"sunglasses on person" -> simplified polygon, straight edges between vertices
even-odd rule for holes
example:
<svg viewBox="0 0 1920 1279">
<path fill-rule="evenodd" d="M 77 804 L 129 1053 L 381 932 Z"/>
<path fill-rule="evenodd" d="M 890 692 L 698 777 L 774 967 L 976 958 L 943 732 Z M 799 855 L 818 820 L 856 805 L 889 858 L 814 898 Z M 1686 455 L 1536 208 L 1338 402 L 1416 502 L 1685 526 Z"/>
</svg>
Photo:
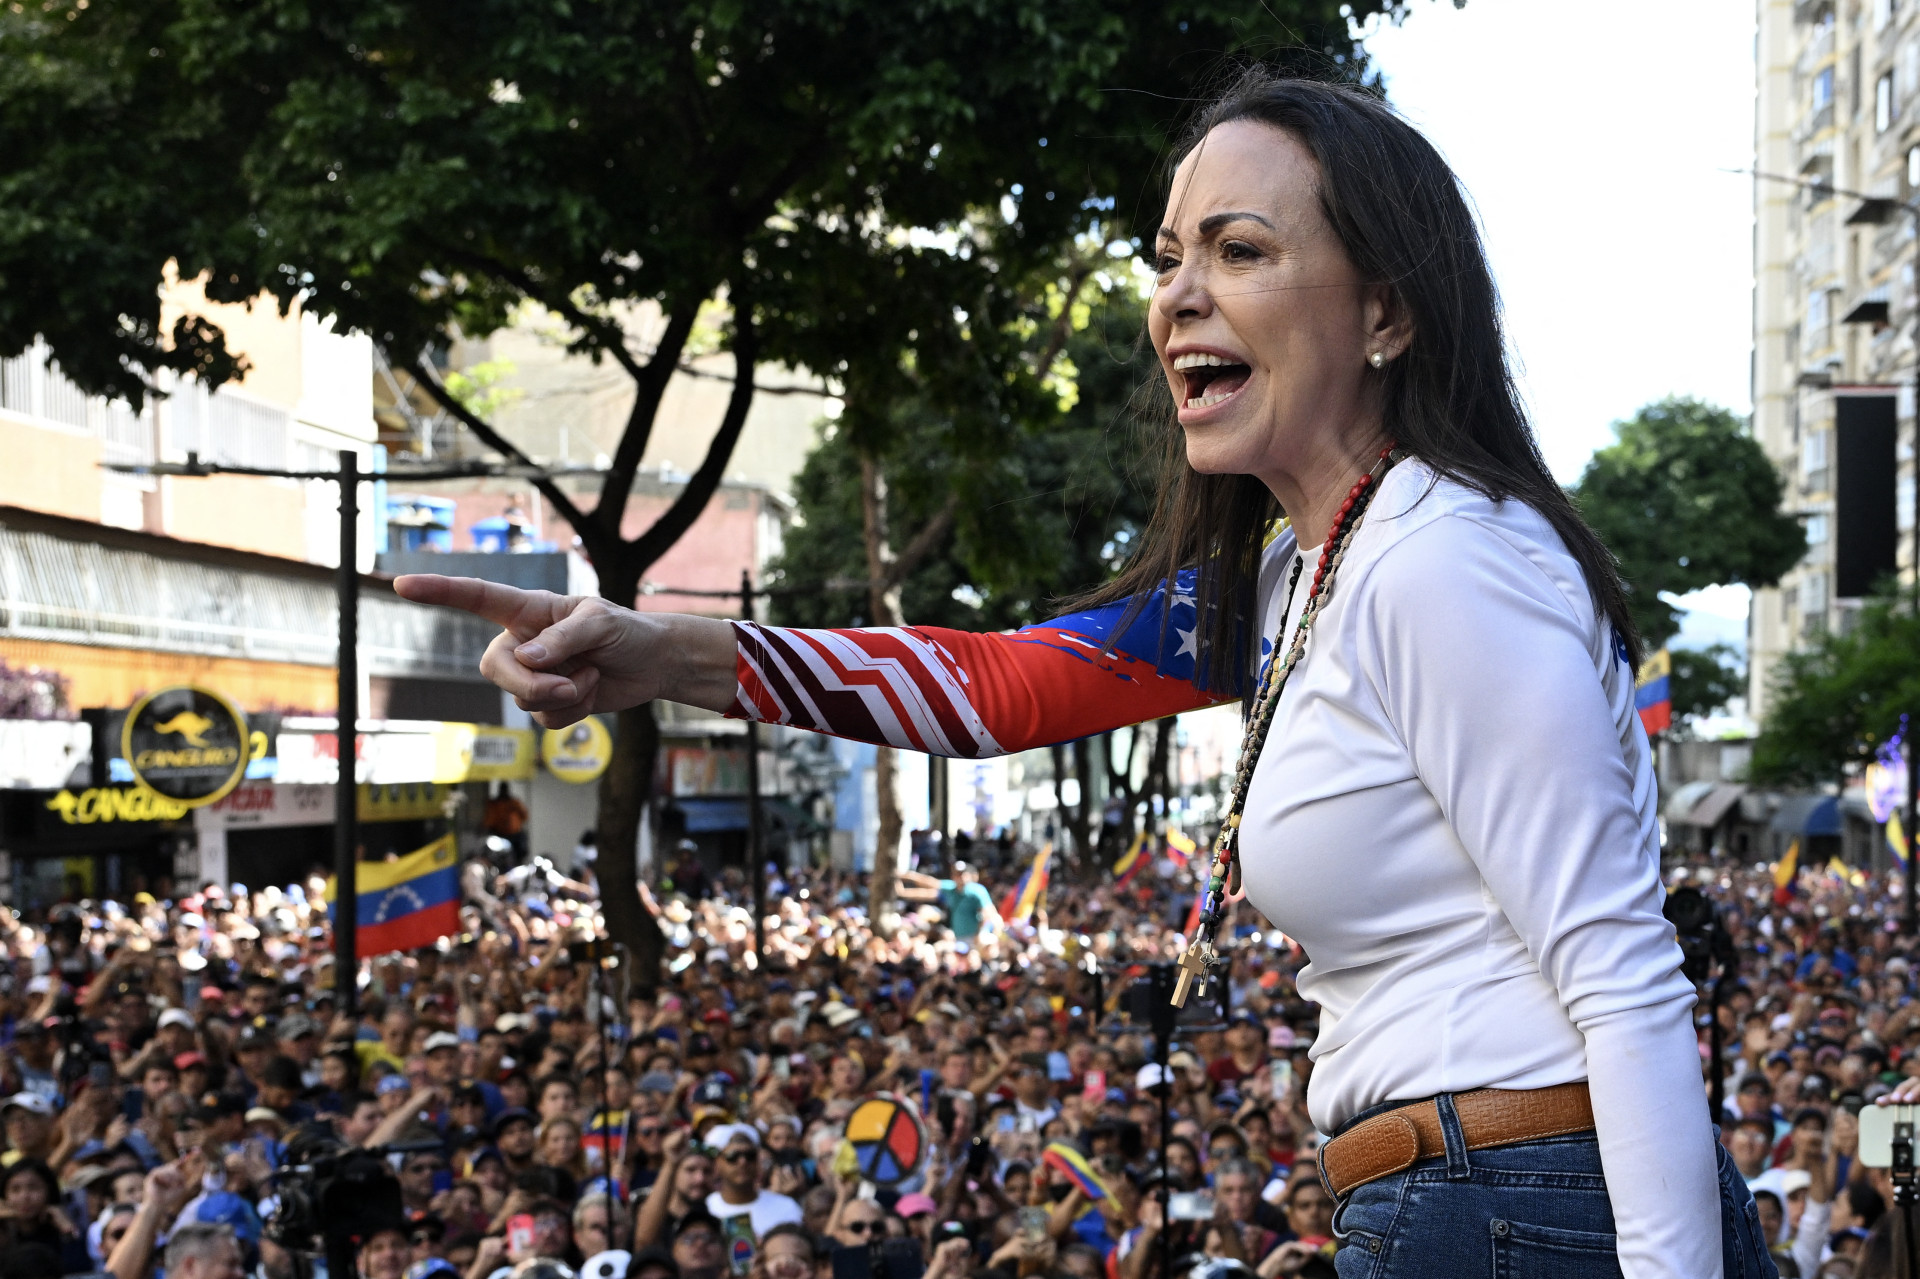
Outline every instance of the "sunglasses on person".
<svg viewBox="0 0 1920 1279">
<path fill-rule="evenodd" d="M 858 1220 L 844 1222 L 842 1228 L 848 1232 L 858 1235 L 863 1235 L 878 1230 L 881 1223 L 877 1220 Z"/>
<path fill-rule="evenodd" d="M 661 1135 L 665 1130 L 663 1126 L 658 1124 L 651 1125 L 641 1125 L 636 1128 L 636 1135 L 643 1137 L 653 1137 Z"/>
<path fill-rule="evenodd" d="M 757 1152 L 747 1149 L 727 1151 L 716 1156 L 719 1161 L 731 1164 L 743 1162 L 754 1157 Z"/>
</svg>

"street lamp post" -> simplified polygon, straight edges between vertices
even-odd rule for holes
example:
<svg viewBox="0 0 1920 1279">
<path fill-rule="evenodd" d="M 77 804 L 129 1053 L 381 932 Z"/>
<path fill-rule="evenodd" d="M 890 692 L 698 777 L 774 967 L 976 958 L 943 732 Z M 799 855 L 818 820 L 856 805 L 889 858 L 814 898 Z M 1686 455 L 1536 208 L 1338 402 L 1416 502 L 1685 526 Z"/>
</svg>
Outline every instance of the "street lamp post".
<svg viewBox="0 0 1920 1279">
<path fill-rule="evenodd" d="M 357 1016 L 357 884 L 358 836 L 357 822 L 358 622 L 359 585 L 357 567 L 358 481 L 357 455 L 349 449 L 338 452 L 339 526 L 339 563 L 336 578 L 338 616 L 335 819 L 334 841 L 335 907 L 333 929 L 335 1011 Z"/>
<path fill-rule="evenodd" d="M 1913 219 L 1914 263 L 1916 297 L 1915 316 L 1915 361 L 1911 379 L 1914 392 L 1914 442 L 1911 460 L 1912 493 L 1910 497 L 1912 552 L 1909 605 L 1920 618 L 1920 203 L 1840 188 L 1825 182 L 1748 170 L 1753 177 L 1860 200 L 1862 205 L 1846 220 L 1846 225 L 1883 225 L 1901 212 Z M 1920 936 L 1920 897 L 1916 891 L 1915 855 L 1916 827 L 1920 827 L 1920 753 L 1909 741 L 1906 753 L 1906 800 L 1903 820 L 1907 849 L 1906 867 L 1903 876 L 1903 930 L 1909 938 Z"/>
</svg>

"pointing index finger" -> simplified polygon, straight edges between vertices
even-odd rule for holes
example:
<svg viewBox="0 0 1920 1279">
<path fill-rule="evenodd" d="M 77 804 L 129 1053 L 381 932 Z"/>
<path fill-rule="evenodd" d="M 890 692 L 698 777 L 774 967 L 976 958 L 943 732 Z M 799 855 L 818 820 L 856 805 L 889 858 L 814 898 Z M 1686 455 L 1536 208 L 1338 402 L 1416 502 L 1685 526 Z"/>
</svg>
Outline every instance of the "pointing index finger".
<svg viewBox="0 0 1920 1279">
<path fill-rule="evenodd" d="M 529 638 L 552 623 L 560 613 L 553 605 L 564 598 L 542 591 L 531 591 L 475 578 L 445 576 L 434 574 L 409 574 L 394 579 L 394 590 L 403 597 L 419 603 L 460 608 L 513 632 L 519 640 Z"/>
</svg>

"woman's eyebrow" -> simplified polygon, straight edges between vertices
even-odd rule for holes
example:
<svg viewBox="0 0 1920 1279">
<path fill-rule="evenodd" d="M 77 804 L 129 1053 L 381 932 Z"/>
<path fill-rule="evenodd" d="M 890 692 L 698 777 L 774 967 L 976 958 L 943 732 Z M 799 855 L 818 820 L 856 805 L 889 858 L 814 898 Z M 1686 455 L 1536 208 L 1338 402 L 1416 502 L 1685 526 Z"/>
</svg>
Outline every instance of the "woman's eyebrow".
<svg viewBox="0 0 1920 1279">
<path fill-rule="evenodd" d="M 1211 215 L 1201 220 L 1197 227 L 1198 234 L 1203 238 L 1212 234 L 1223 226 L 1236 221 L 1246 220 L 1255 222 L 1271 230 L 1277 230 L 1274 223 L 1264 215 L 1248 210 L 1222 212 Z M 1158 232 L 1158 238 L 1179 241 L 1179 236 L 1172 228 L 1162 226 Z"/>
</svg>

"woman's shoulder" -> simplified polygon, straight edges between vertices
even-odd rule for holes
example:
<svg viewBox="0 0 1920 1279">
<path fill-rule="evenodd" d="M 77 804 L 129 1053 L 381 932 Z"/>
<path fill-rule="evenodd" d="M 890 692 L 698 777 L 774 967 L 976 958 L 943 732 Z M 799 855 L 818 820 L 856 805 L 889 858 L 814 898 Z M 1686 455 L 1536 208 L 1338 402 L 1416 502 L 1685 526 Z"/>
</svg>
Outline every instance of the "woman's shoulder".
<svg viewBox="0 0 1920 1279">
<path fill-rule="evenodd" d="M 1559 601 L 1571 616 L 1592 620 L 1593 608 L 1583 573 L 1557 531 L 1537 509 L 1518 499 L 1498 500 L 1438 473 L 1421 461 L 1409 460 L 1390 471 L 1371 507 L 1364 526 L 1363 571 L 1373 586 L 1416 587 L 1425 595 L 1501 582 L 1528 594 Z"/>
</svg>

